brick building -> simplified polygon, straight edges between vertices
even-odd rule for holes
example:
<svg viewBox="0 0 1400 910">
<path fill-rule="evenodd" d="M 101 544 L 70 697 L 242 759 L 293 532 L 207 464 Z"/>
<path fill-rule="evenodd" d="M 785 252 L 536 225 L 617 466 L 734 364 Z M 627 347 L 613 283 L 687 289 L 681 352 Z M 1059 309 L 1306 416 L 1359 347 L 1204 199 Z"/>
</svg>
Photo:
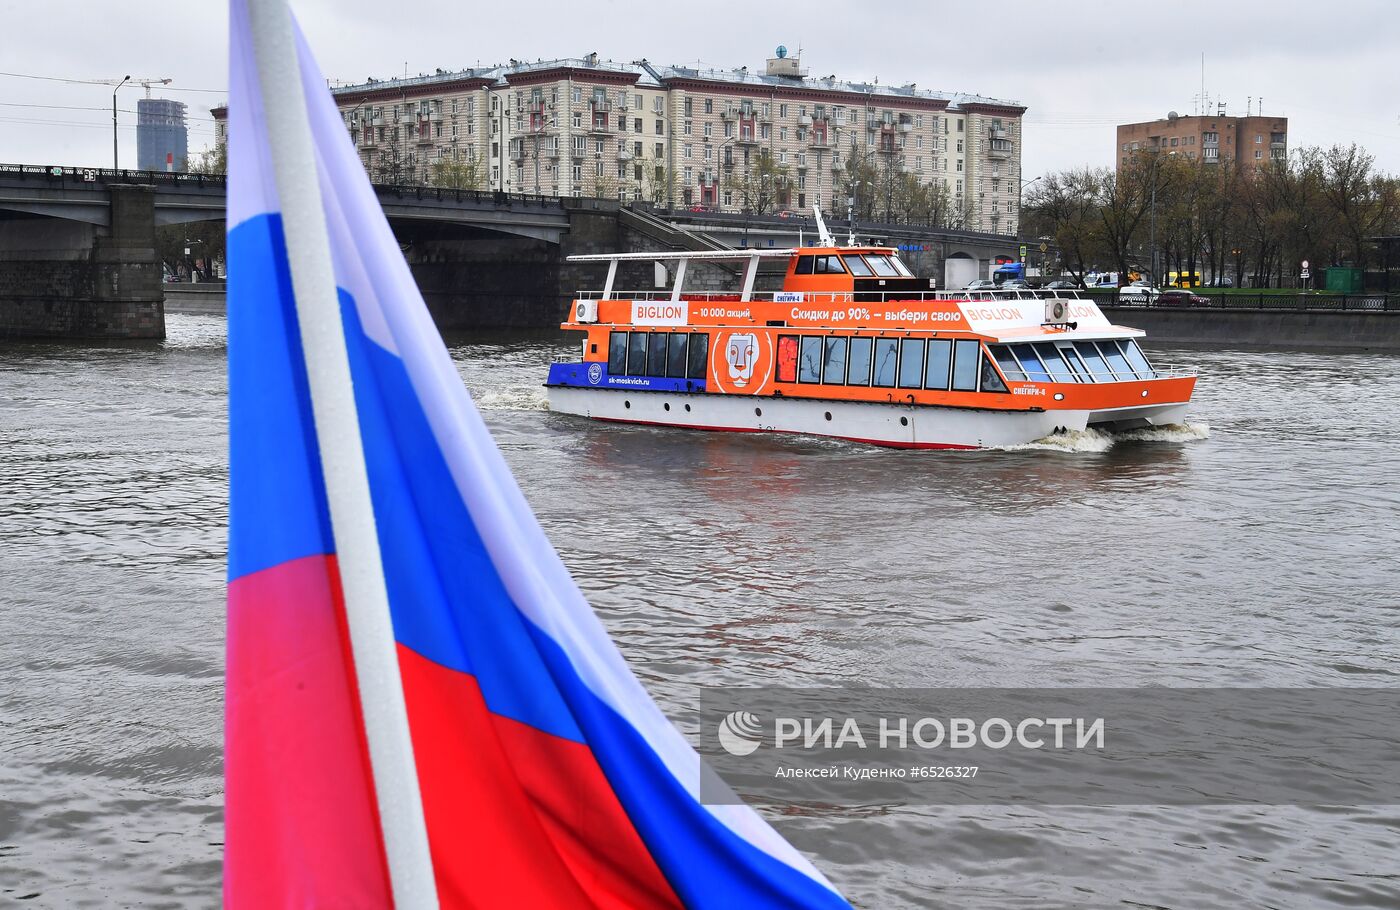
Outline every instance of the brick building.
<svg viewBox="0 0 1400 910">
<path fill-rule="evenodd" d="M 957 224 L 975 230 L 1014 235 L 1018 224 L 1022 105 L 980 96 L 810 77 L 782 51 L 758 74 L 744 68 L 720 70 L 601 61 L 596 55 L 369 82 L 332 89 L 369 174 L 379 182 L 430 183 L 450 169 L 455 180 L 477 188 L 552 195 L 643 199 L 671 207 L 701 205 L 725 211 L 755 209 L 755 187 L 772 196 L 759 201 L 770 209 L 808 210 L 813 203 L 843 217 L 856 165 L 945 188 Z M 224 136 L 226 110 L 215 109 L 217 137 Z M 762 185 L 762 173 L 776 174 L 771 187 Z"/>
<path fill-rule="evenodd" d="M 1223 115 L 1179 116 L 1172 112 L 1164 119 L 1117 126 L 1115 159 L 1119 168 L 1127 163 L 1135 152 L 1154 151 L 1212 162 L 1230 158 L 1248 166 L 1261 166 L 1272 160 L 1286 159 L 1288 118 L 1257 116 L 1231 117 Z"/>
</svg>

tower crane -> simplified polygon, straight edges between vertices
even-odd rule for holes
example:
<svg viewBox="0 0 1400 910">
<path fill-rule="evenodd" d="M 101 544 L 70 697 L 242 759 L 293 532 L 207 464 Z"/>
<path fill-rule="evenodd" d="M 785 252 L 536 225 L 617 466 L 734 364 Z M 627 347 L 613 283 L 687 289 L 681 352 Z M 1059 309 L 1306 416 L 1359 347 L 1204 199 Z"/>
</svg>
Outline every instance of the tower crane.
<svg viewBox="0 0 1400 910">
<path fill-rule="evenodd" d="M 168 85 L 174 80 L 170 78 L 143 78 L 127 76 L 123 79 L 96 79 L 90 81 L 96 84 L 110 85 L 119 87 L 127 81 L 144 86 L 146 92 L 145 97 L 150 100 L 152 85 Z"/>
</svg>

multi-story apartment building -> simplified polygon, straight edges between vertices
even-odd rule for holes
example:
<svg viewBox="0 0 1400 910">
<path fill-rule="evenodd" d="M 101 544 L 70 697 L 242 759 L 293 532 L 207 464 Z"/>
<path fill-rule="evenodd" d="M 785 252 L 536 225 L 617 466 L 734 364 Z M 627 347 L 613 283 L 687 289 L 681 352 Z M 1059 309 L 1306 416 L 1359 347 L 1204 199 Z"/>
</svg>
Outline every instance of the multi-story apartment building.
<svg viewBox="0 0 1400 910">
<path fill-rule="evenodd" d="M 1022 105 L 983 97 L 806 76 L 797 59 L 778 54 L 761 73 L 600 61 L 596 55 L 380 81 L 333 89 L 349 132 L 370 174 L 379 182 L 443 183 L 516 192 L 648 200 L 664 206 L 703 206 L 725 211 L 807 209 L 815 203 L 841 217 L 853 195 L 875 196 L 874 213 L 889 210 L 878 198 L 902 181 L 937 188 L 953 222 L 970 229 L 1013 235 L 1018 230 Z M 225 110 L 214 110 L 219 138 L 223 136 Z M 861 178 L 880 187 L 856 186 Z"/>
<path fill-rule="evenodd" d="M 1177 116 L 1173 111 L 1166 119 L 1117 126 L 1115 159 L 1120 170 L 1136 152 L 1152 151 L 1215 163 L 1224 160 L 1234 160 L 1244 166 L 1259 167 L 1272 160 L 1281 160 L 1287 157 L 1287 118 L 1258 116 L 1229 117 L 1222 110 L 1216 115 Z"/>
</svg>

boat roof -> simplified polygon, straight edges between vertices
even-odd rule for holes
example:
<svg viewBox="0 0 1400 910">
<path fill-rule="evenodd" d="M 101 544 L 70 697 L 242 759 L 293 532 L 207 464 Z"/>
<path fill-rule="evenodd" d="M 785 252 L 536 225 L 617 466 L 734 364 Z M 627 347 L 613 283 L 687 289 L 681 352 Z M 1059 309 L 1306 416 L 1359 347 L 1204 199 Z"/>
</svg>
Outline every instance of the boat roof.
<svg viewBox="0 0 1400 910">
<path fill-rule="evenodd" d="M 780 258 L 808 254 L 853 254 L 876 253 L 887 255 L 897 253 L 897 249 L 893 247 L 812 246 L 806 247 L 779 249 L 743 249 L 721 250 L 610 253 L 570 255 L 566 260 L 570 262 L 650 261 L 699 260 L 737 261 L 753 258 Z"/>
</svg>

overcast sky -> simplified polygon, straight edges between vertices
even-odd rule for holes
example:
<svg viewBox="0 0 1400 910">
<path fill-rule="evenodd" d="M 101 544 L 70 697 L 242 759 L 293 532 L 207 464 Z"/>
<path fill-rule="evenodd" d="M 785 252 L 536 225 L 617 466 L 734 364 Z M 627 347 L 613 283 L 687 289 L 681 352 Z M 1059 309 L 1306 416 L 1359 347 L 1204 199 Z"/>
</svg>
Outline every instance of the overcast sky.
<svg viewBox="0 0 1400 910">
<path fill-rule="evenodd" d="M 1289 116 L 1290 145 L 1362 143 L 1385 171 L 1400 173 L 1400 4 L 1392 0 L 1333 0 L 1324 4 L 1279 0 L 1186 0 L 1110 3 L 1099 0 L 916 2 L 667 2 L 663 0 L 527 0 L 483 3 L 458 0 L 291 0 L 327 77 L 352 81 L 526 59 L 578 56 L 596 50 L 604 59 L 760 67 L 780 43 L 787 46 L 813 75 L 969 92 L 1018 101 L 1027 106 L 1022 168 L 1027 178 L 1066 167 L 1112 164 L 1115 124 L 1194 112 L 1201 86 L 1201 53 L 1206 55 L 1206 92 L 1237 115 L 1262 98 L 1263 114 Z M 24 76 L 78 79 L 169 77 L 175 82 L 157 94 L 190 103 L 192 153 L 213 142 L 208 108 L 225 100 L 227 56 L 226 6 L 204 0 L 35 3 L 3 0 L 0 74 L 0 162 L 111 166 L 111 89 Z M 122 165 L 135 165 L 135 103 L 144 90 L 129 85 L 118 95 Z"/>
</svg>

